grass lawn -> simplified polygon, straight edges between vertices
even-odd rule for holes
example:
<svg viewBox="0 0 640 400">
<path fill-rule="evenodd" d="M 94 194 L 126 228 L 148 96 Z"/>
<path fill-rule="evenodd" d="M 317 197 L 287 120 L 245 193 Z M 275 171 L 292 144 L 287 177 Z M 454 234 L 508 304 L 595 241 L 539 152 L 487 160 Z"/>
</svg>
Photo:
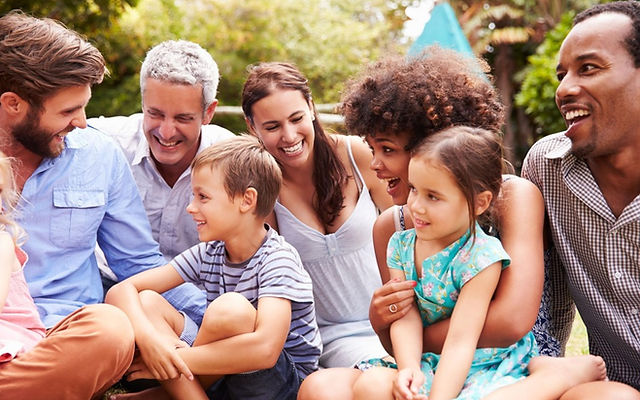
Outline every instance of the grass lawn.
<svg viewBox="0 0 640 400">
<path fill-rule="evenodd" d="M 126 391 L 118 386 L 118 385 L 115 386 L 107 390 L 103 397 L 103 400 L 109 400 L 110 396 L 113 395 L 117 394 L 126 393 Z"/>
<path fill-rule="evenodd" d="M 574 321 L 572 331 L 566 347 L 566 354 L 567 356 L 588 354 L 588 342 L 586 329 L 580 315 L 576 312 L 576 317 Z"/>
</svg>

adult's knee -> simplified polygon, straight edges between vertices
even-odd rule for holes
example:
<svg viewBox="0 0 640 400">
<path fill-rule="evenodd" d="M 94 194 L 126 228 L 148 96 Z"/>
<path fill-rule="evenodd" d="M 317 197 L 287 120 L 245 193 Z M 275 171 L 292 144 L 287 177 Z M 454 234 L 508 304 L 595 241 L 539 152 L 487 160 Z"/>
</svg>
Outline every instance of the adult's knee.
<svg viewBox="0 0 640 400">
<path fill-rule="evenodd" d="M 597 382 L 591 382 L 576 386 L 563 394 L 560 400 L 598 400 L 605 399 L 628 400 L 640 400 L 640 392 L 628 385 L 622 383 L 609 381 L 599 381 Z"/>
<path fill-rule="evenodd" d="M 86 337 L 91 342 L 89 351 L 94 350 L 103 358 L 112 356 L 118 359 L 125 359 L 133 355 L 135 340 L 133 328 L 128 318 L 124 312 L 114 306 L 106 304 L 96 304 L 84 307 L 81 319 L 85 320 L 86 324 L 90 325 L 91 334 Z"/>
<path fill-rule="evenodd" d="M 355 399 L 374 399 L 391 398 L 392 392 L 393 376 L 395 376 L 395 371 L 388 368 L 379 367 L 370 369 L 363 373 L 355 382 L 353 390 Z"/>
</svg>

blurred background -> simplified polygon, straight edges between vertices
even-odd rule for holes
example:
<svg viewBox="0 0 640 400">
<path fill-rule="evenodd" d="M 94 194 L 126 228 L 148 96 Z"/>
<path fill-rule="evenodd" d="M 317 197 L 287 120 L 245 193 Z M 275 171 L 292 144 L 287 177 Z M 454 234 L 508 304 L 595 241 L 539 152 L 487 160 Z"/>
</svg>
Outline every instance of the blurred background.
<svg viewBox="0 0 640 400">
<path fill-rule="evenodd" d="M 508 121 L 504 128 L 504 138 L 510 160 L 517 170 L 530 145 L 538 138 L 565 129 L 554 102 L 556 53 L 576 13 L 602 1 L 590 0 L 506 0 L 500 1 L 364 0 L 21 0 L 3 0 L 0 4 L 0 15 L 17 8 L 38 17 L 47 16 L 61 21 L 69 27 L 85 35 L 105 55 L 111 75 L 95 88 L 87 112 L 88 116 L 128 115 L 140 111 L 139 69 L 145 54 L 153 45 L 168 39 L 184 39 L 196 42 L 210 51 L 220 68 L 221 78 L 218 96 L 220 108 L 213 122 L 237 133 L 245 131 L 244 119 L 236 112 L 248 65 L 262 61 L 287 61 L 296 63 L 309 79 L 316 104 L 326 104 L 321 111 L 330 114 L 339 100 L 343 84 L 365 64 L 389 53 L 407 54 L 423 31 L 436 5 L 447 4 L 474 54 L 487 60 L 508 113 Z M 329 115 L 330 128 L 338 132 L 344 131 L 339 117 Z"/>
</svg>

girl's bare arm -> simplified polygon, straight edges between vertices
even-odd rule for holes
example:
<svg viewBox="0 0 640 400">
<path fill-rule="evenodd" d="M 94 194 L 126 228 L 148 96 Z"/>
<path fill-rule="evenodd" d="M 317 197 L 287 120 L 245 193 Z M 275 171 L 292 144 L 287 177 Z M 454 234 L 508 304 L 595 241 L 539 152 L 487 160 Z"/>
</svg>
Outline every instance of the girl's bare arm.
<svg viewBox="0 0 640 400">
<path fill-rule="evenodd" d="M 478 343 L 478 347 L 505 347 L 514 343 L 525 335 L 532 328 L 538 313 L 542 291 L 544 267 L 543 242 L 544 204 L 539 190 L 531 183 L 521 178 L 514 177 L 503 184 L 501 196 L 498 203 L 499 226 L 500 238 L 504 248 L 511 258 L 511 264 L 502 273 L 488 311 L 486 321 Z M 447 319 L 427 327 L 424 333 L 424 351 L 440 352 L 449 327 L 449 320 Z"/>
</svg>

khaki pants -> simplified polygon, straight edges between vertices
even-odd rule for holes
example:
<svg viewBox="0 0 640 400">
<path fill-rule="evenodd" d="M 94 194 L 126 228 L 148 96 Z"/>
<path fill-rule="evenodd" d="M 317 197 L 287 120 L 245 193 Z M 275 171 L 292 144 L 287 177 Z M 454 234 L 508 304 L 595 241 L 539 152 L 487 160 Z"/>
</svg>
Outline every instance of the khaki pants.
<svg viewBox="0 0 640 400">
<path fill-rule="evenodd" d="M 24 399 L 34 400 L 45 399 L 79 399 L 86 400 L 99 397 L 125 373 L 132 360 L 134 352 L 134 335 L 133 330 L 125 314 L 113 306 L 102 304 L 84 306 L 71 314 L 47 332 L 46 337 L 27 353 L 21 354 L 12 361 L 0 365 L 0 396 L 3 400 Z"/>
</svg>

